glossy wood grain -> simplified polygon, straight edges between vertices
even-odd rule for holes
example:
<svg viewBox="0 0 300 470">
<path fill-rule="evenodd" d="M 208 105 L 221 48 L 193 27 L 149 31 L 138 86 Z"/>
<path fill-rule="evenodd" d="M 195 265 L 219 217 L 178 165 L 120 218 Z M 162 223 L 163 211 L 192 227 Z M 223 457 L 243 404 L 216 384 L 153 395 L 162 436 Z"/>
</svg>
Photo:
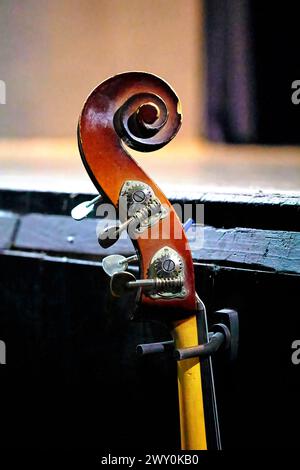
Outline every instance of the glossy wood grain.
<svg viewBox="0 0 300 470">
<path fill-rule="evenodd" d="M 168 207 L 169 215 L 159 222 L 156 238 L 140 238 L 132 241 L 140 256 L 141 272 L 141 277 L 145 279 L 152 256 L 161 248 L 167 245 L 177 251 L 184 261 L 185 286 L 187 293 L 184 299 L 162 299 L 154 300 L 142 294 L 142 302 L 149 306 L 162 307 L 167 311 L 186 315 L 195 310 L 195 298 L 193 264 L 188 243 L 180 222 L 174 210 L 166 197 L 159 188 L 128 153 L 122 140 L 119 129 L 116 129 L 116 116 L 120 116 L 122 112 L 126 113 L 132 97 L 137 97 L 134 102 L 136 109 L 132 108 L 130 112 L 136 111 L 145 101 L 144 94 L 152 94 L 154 102 L 157 96 L 165 103 L 168 113 L 168 118 L 166 123 L 155 135 L 133 141 L 126 137 L 126 143 L 134 148 L 150 151 L 164 146 L 176 135 L 181 123 L 181 113 L 179 100 L 174 92 L 166 82 L 153 75 L 141 72 L 128 72 L 111 78 L 102 83 L 91 93 L 86 102 L 79 120 L 78 133 L 79 147 L 84 164 L 97 189 L 117 208 L 121 188 L 126 180 L 136 180 L 141 181 L 149 185 L 164 206 Z"/>
</svg>

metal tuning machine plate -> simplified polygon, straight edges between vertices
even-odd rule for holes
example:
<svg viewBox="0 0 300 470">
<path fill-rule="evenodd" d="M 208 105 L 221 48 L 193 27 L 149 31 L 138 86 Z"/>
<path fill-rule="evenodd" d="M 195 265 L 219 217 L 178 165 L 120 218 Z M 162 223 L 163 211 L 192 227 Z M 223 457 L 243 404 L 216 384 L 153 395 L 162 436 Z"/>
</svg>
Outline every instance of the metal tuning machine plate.
<svg viewBox="0 0 300 470">
<path fill-rule="evenodd" d="M 166 216 L 168 212 L 162 205 L 160 201 L 155 195 L 153 190 L 145 182 L 135 181 L 126 181 L 121 188 L 118 205 L 120 220 L 125 220 L 119 224 L 107 227 L 98 235 L 98 241 L 101 247 L 108 248 L 114 244 L 119 238 L 123 231 L 127 230 L 131 238 L 135 238 L 147 228 L 153 225 Z"/>
<path fill-rule="evenodd" d="M 110 286 L 112 295 L 116 297 L 120 297 L 129 290 L 141 288 L 146 295 L 152 298 L 181 298 L 185 296 L 186 292 L 184 286 L 184 266 L 183 261 L 176 251 L 171 248 L 166 246 L 158 251 L 152 258 L 148 271 L 148 277 L 145 279 L 136 279 L 134 275 L 121 269 L 119 269 L 113 273 Z M 127 259 L 118 255 L 117 261 L 123 263 Z M 110 260 L 106 260 L 105 267 L 110 273 L 116 266 L 115 264 L 112 269 L 106 267 Z M 113 263 L 116 260 L 112 259 Z"/>
</svg>

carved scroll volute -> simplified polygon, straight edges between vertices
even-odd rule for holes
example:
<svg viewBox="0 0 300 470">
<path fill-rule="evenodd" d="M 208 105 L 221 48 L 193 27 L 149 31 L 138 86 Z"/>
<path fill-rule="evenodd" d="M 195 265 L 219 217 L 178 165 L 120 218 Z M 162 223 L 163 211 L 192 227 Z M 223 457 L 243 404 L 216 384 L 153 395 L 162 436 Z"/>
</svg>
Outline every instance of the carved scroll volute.
<svg viewBox="0 0 300 470">
<path fill-rule="evenodd" d="M 184 261 L 184 271 L 186 296 L 180 299 L 152 299 L 143 295 L 141 299 L 143 303 L 152 304 L 155 308 L 159 306 L 187 314 L 195 309 L 194 273 L 192 259 L 188 243 L 180 222 L 174 210 L 166 197 L 159 188 L 127 152 L 123 143 L 136 150 L 147 152 L 161 148 L 169 142 L 176 134 L 181 124 L 181 113 L 179 101 L 175 93 L 168 84 L 155 75 L 142 72 L 128 72 L 110 78 L 102 83 L 92 91 L 84 106 L 79 120 L 78 133 L 78 139 L 80 152 L 87 171 L 97 189 L 117 208 L 121 188 L 126 180 L 137 180 L 148 184 L 152 189 L 163 205 L 167 206 L 169 210 L 169 215 L 159 221 L 159 237 L 155 239 L 136 238 L 133 242 L 140 256 L 141 277 L 146 278 L 150 261 L 155 252 L 167 245 L 177 251 Z"/>
</svg>

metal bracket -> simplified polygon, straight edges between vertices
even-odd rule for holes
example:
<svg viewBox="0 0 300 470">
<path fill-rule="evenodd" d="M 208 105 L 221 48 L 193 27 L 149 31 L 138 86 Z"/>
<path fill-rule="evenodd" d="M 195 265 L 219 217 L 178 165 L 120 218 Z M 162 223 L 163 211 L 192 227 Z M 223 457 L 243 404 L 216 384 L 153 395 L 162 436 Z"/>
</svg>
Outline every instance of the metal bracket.
<svg viewBox="0 0 300 470">
<path fill-rule="evenodd" d="M 174 350 L 174 342 L 175 341 L 171 340 L 170 341 L 158 342 L 154 343 L 142 344 L 137 345 L 136 349 L 136 353 L 141 356 L 150 355 L 148 354 L 166 353 Z"/>
<path fill-rule="evenodd" d="M 232 309 L 222 309 L 213 313 L 219 318 L 222 319 L 222 323 L 217 323 L 213 324 L 209 333 L 209 341 L 204 344 L 192 347 L 179 349 L 174 349 L 174 341 L 170 341 L 144 344 L 139 344 L 136 349 L 137 354 L 144 356 L 146 355 L 160 353 L 168 353 L 173 350 L 173 356 L 177 361 L 196 357 L 206 358 L 211 356 L 218 352 L 225 352 L 230 362 L 235 361 L 237 357 L 239 337 L 239 330 L 238 313 Z"/>
<path fill-rule="evenodd" d="M 214 354 L 218 351 L 225 351 L 229 360 L 232 361 L 236 360 L 238 352 L 239 332 L 239 328 L 238 313 L 232 309 L 222 309 L 214 312 L 214 315 L 222 322 L 213 324 L 209 336 L 209 342 L 205 343 L 205 344 L 187 348 L 179 349 L 175 349 L 174 354 L 176 359 L 181 360 L 196 357 L 208 357 Z"/>
</svg>

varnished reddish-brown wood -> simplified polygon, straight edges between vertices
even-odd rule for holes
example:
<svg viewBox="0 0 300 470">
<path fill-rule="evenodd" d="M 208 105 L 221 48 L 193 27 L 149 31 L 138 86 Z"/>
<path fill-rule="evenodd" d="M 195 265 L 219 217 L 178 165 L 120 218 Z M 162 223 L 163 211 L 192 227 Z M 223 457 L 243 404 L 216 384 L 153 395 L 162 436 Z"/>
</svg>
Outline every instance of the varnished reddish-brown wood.
<svg viewBox="0 0 300 470">
<path fill-rule="evenodd" d="M 152 188 L 162 204 L 169 207 L 169 215 L 159 222 L 159 237 L 133 240 L 134 245 L 140 255 L 141 277 L 145 279 L 152 256 L 161 248 L 167 245 L 177 251 L 184 261 L 186 297 L 182 299 L 152 299 L 142 294 L 141 301 L 149 306 L 168 308 L 164 311 L 172 311 L 177 314 L 187 315 L 195 309 L 196 302 L 195 297 L 193 264 L 189 246 L 180 222 L 174 210 L 166 197 L 159 188 L 127 152 L 124 146 L 117 118 L 121 120 L 137 111 L 148 114 L 144 122 L 159 129 L 155 135 L 138 136 L 137 140 L 125 138 L 126 144 L 136 149 L 146 151 L 154 150 L 166 144 L 176 135 L 181 123 L 180 103 L 176 95 L 166 82 L 154 75 L 141 72 L 128 72 L 108 79 L 99 85 L 89 96 L 84 106 L 79 120 L 78 135 L 79 146 L 82 158 L 89 175 L 97 189 L 117 208 L 120 190 L 126 180 L 138 180 L 146 183 Z M 166 104 L 167 116 L 164 107 L 159 107 L 156 120 L 153 119 L 153 106 L 157 105 L 159 98 Z M 174 239 L 174 233 L 180 234 L 180 239 Z M 171 227 L 170 236 L 166 235 Z"/>
</svg>

